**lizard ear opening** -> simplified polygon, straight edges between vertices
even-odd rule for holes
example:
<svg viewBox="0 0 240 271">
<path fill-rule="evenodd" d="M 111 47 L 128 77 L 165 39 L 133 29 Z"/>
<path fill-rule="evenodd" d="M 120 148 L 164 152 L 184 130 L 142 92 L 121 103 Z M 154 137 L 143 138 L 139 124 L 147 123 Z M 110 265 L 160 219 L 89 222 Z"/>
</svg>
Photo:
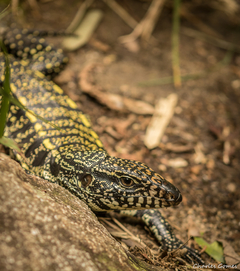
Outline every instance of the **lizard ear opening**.
<svg viewBox="0 0 240 271">
<path fill-rule="evenodd" d="M 53 176 L 57 177 L 59 173 L 60 169 L 60 165 L 56 163 L 55 158 L 56 157 L 51 156 L 50 163 L 50 170 Z"/>
</svg>

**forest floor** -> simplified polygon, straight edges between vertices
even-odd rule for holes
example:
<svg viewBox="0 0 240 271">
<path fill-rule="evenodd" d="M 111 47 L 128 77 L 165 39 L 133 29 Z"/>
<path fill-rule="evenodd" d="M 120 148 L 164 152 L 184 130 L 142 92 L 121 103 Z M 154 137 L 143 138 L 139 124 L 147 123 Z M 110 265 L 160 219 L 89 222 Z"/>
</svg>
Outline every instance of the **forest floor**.
<svg viewBox="0 0 240 271">
<path fill-rule="evenodd" d="M 240 60 L 239 51 L 233 51 L 227 64 L 218 65 L 229 52 L 218 44 L 213 45 L 205 40 L 187 35 L 189 28 L 201 31 L 191 20 L 181 17 L 180 36 L 180 66 L 182 75 L 193 74 L 201 74 L 198 79 L 194 77 L 183 82 L 181 87 L 175 88 L 173 83 L 154 85 L 151 80 L 172 76 L 171 45 L 172 21 L 172 7 L 166 4 L 162 11 L 153 33 L 154 40 L 148 43 L 139 41 L 139 48 L 133 53 L 119 42 L 119 37 L 131 33 L 132 29 L 102 1 L 95 1 L 90 8 L 100 8 L 104 14 L 102 20 L 89 43 L 76 51 L 67 53 L 70 60 L 64 71 L 55 80 L 72 99 L 76 101 L 82 111 L 90 116 L 94 130 L 96 131 L 110 155 L 142 161 L 158 172 L 175 185 L 182 192 L 183 200 L 179 207 L 166 209 L 162 211 L 174 229 L 177 236 L 186 243 L 191 235 L 200 235 L 209 243 L 220 240 L 225 248 L 224 253 L 236 257 L 234 250 L 240 258 L 240 199 L 239 195 L 240 185 Z M 136 114 L 132 112 L 121 112 L 110 109 L 82 91 L 79 78 L 88 67 L 92 67 L 85 75 L 93 87 L 97 87 L 104 92 L 142 101 L 154 106 L 160 98 L 165 98 L 172 93 L 178 94 L 178 101 L 173 116 L 160 143 L 156 148 L 149 150 L 144 144 L 146 129 L 151 119 L 151 115 Z M 28 1 L 25 1 L 23 20 L 25 27 L 52 30 L 65 30 L 71 22 L 82 1 L 38 1 L 39 16 L 33 16 L 34 12 L 28 7 Z M 188 7 L 191 13 L 197 15 L 199 19 L 215 32 L 219 39 L 238 44 L 240 39 L 239 23 L 232 21 L 230 15 L 206 5 L 201 5 L 201 1 L 193 1 Z M 149 1 L 118 1 L 137 21 L 141 20 L 149 6 Z M 122 219 L 120 221 L 127 229 L 146 243 L 153 251 L 157 246 L 153 237 L 140 226 Z M 150 262 L 143 250 L 134 248 L 135 243 L 128 240 L 127 244 L 136 255 Z M 203 254 L 205 261 L 214 263 L 213 259 Z M 188 244 L 197 247 L 192 239 Z M 60 47 L 61 38 L 57 38 Z"/>
</svg>

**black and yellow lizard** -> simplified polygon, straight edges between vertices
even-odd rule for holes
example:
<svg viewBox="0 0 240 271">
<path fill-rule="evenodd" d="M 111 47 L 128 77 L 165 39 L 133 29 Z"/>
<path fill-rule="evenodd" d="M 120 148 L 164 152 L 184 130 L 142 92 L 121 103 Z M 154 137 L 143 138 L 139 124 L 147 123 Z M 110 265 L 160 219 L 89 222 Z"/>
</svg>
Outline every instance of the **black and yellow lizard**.
<svg viewBox="0 0 240 271">
<path fill-rule="evenodd" d="M 48 78 L 60 72 L 67 60 L 61 49 L 56 49 L 45 41 L 44 36 L 49 33 L 42 31 L 34 31 L 25 29 L 9 28 L 3 36 L 3 41 L 8 50 L 11 64 L 11 90 L 20 102 L 30 110 L 49 121 L 60 129 L 55 128 L 51 125 L 38 119 L 34 115 L 11 104 L 5 135 L 14 139 L 25 155 L 26 161 L 19 154 L 15 154 L 15 158 L 19 161 L 24 169 L 51 182 L 55 182 L 66 188 L 82 200 L 95 212 L 100 212 L 114 210 L 121 211 L 129 215 L 141 218 L 153 233 L 160 243 L 163 250 L 171 251 L 181 246 L 187 248 L 186 259 L 191 262 L 203 263 L 199 253 L 184 245 L 174 234 L 171 227 L 161 214 L 158 208 L 178 205 L 182 201 L 182 197 L 178 189 L 146 165 L 140 162 L 109 156 L 98 136 L 92 129 L 88 118 L 68 96 L 64 95 L 63 90 Z M 0 52 L 0 84 L 3 84 L 5 64 L 3 54 Z"/>
</svg>

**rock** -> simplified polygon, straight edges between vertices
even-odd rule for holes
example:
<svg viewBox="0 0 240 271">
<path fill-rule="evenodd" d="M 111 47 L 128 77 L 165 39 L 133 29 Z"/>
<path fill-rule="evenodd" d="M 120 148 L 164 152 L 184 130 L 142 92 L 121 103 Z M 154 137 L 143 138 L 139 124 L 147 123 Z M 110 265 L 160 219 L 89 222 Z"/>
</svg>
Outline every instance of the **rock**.
<svg viewBox="0 0 240 271">
<path fill-rule="evenodd" d="M 0 153 L 0 253 L 0 270 L 37 270 L 64 270 L 68 271 L 75 270 L 81 271 L 116 270 L 120 271 L 137 270 L 162 270 L 150 266 L 137 259 L 123 248 L 98 221 L 96 216 L 92 212 L 85 203 L 57 184 L 51 183 L 37 177 L 26 174 L 22 169 L 19 164 L 14 161 L 4 154 Z"/>
</svg>

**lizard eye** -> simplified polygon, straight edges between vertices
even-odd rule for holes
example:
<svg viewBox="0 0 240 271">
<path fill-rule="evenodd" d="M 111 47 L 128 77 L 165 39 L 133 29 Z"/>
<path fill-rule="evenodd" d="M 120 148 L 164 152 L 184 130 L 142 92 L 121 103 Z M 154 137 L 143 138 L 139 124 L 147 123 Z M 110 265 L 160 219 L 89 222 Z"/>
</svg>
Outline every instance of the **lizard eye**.
<svg viewBox="0 0 240 271">
<path fill-rule="evenodd" d="M 89 186 L 92 181 L 92 176 L 89 174 L 86 175 L 82 178 L 81 182 L 83 186 L 84 188 L 85 186 L 85 188 Z"/>
<path fill-rule="evenodd" d="M 126 187 L 131 187 L 134 183 L 134 182 L 131 178 L 127 177 L 121 177 L 120 180 L 122 185 Z"/>
</svg>

